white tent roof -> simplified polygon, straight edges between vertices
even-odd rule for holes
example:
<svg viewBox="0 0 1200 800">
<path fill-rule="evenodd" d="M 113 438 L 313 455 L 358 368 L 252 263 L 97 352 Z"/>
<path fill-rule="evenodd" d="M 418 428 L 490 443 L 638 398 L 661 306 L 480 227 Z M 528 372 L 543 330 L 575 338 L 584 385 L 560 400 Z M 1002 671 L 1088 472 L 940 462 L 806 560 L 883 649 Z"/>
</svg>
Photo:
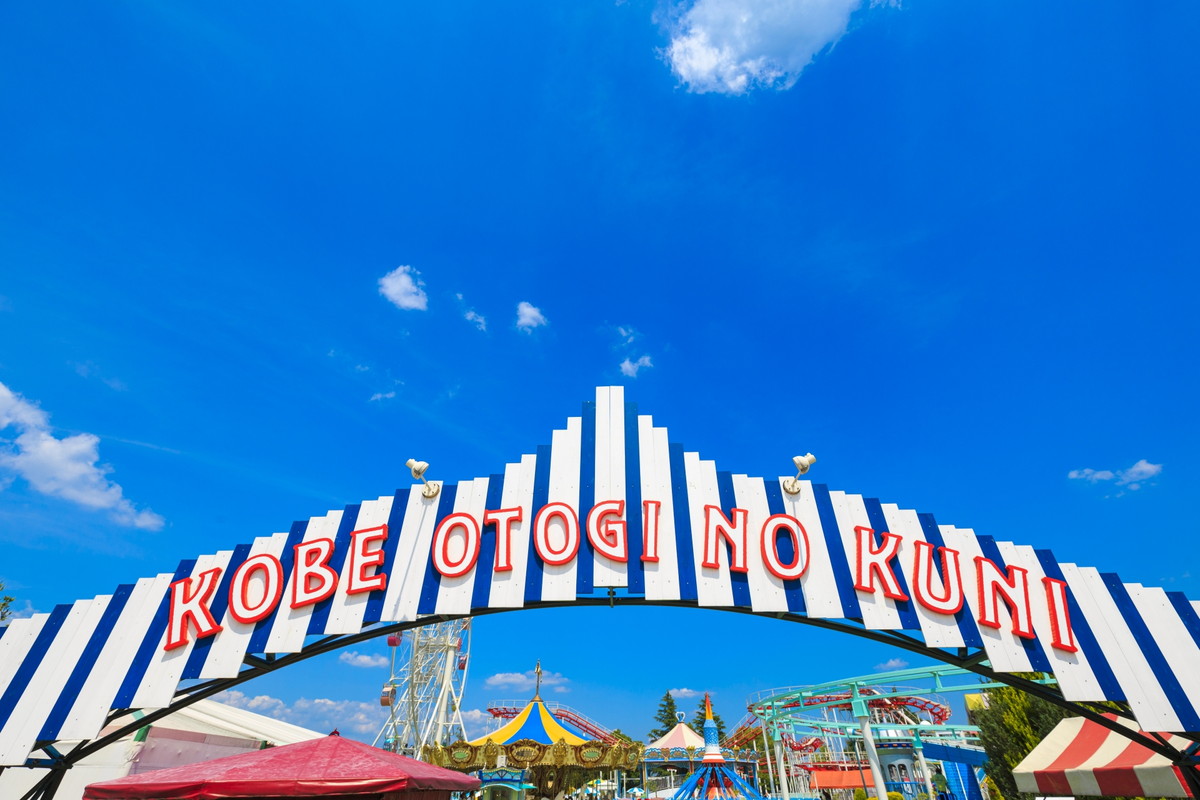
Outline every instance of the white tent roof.
<svg viewBox="0 0 1200 800">
<path fill-rule="evenodd" d="M 154 727 L 163 727 L 200 733 L 264 741 L 274 745 L 291 744 L 320 738 L 329 732 L 321 733 L 243 709 L 206 699 L 184 708 L 153 724 Z"/>
<path fill-rule="evenodd" d="M 703 737 L 681 721 L 660 739 L 648 745 L 647 749 L 673 748 L 680 747 L 703 747 L 705 743 Z"/>
<path fill-rule="evenodd" d="M 151 731 L 144 741 L 135 741 L 135 736 L 128 736 L 98 751 L 68 770 L 55 796 L 57 800 L 79 800 L 87 784 L 124 777 L 129 774 L 178 763 L 193 763 L 258 747 L 263 742 L 280 745 L 320 738 L 325 734 L 211 700 L 202 700 L 149 725 Z M 9 768 L 0 773 L 0 798 L 19 797 L 45 775 L 45 769 L 21 769 Z"/>
</svg>

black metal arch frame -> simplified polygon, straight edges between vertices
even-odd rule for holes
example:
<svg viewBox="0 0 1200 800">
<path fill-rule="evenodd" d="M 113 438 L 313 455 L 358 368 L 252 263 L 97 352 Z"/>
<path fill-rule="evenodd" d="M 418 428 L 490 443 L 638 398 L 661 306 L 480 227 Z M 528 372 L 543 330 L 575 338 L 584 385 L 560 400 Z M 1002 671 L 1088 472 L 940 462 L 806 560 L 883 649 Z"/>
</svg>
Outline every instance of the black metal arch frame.
<svg viewBox="0 0 1200 800">
<path fill-rule="evenodd" d="M 375 638 L 439 622 L 540 608 L 631 605 L 699 608 L 694 603 L 681 601 L 648 601 L 640 597 L 624 597 L 610 593 L 609 597 L 530 603 L 520 608 L 488 609 L 469 615 L 434 615 L 411 622 L 379 625 L 355 634 L 326 637 L 305 646 L 300 652 L 280 657 L 245 656 L 245 668 L 234 678 L 218 679 L 179 689 L 171 705 L 144 715 L 95 740 L 82 742 L 66 753 L 59 752 L 54 741 L 38 741 L 34 748 L 47 754 L 45 758 L 30 758 L 23 767 L 9 767 L 0 769 L 45 768 L 49 772 L 22 796 L 21 800 L 49 800 L 53 798 L 67 770 L 86 757 L 152 723 L 195 702 L 312 657 Z M 862 627 L 862 620 L 834 621 L 813 618 L 790 612 L 757 612 L 742 608 L 713 608 L 718 610 L 799 623 L 862 637 L 923 655 L 1021 690 L 1059 706 L 1100 725 L 1171 760 L 1179 769 L 1194 798 L 1200 798 L 1200 732 L 1176 733 L 1194 742 L 1184 752 L 1173 746 L 1160 734 L 1131 729 L 1109 718 L 1094 706 L 1066 700 L 1056 688 L 990 669 L 983 649 L 959 648 L 957 654 L 929 647 L 919 640 L 898 631 L 877 631 Z M 137 709 L 114 709 L 107 719 L 109 726 Z M 1133 719 L 1127 707 L 1115 713 Z"/>
</svg>

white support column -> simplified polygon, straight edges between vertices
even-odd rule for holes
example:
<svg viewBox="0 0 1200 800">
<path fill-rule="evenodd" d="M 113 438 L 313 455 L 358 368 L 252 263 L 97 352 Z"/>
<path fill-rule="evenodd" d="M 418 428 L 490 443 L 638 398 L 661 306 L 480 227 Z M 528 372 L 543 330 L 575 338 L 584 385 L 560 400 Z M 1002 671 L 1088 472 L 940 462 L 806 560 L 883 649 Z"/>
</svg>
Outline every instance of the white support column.
<svg viewBox="0 0 1200 800">
<path fill-rule="evenodd" d="M 762 724 L 763 746 L 763 751 L 765 760 L 767 765 L 768 777 L 768 788 L 775 786 L 775 776 L 770 754 L 770 745 L 767 734 L 766 724 Z"/>
<path fill-rule="evenodd" d="M 862 735 L 869 765 L 872 771 L 877 800 L 887 800 L 887 792 L 882 769 L 871 729 L 869 714 L 857 717 Z"/>
<path fill-rule="evenodd" d="M 926 789 L 928 800 L 936 800 L 936 796 L 934 792 L 929 768 L 923 752 L 923 744 L 917 731 L 913 732 L 913 748 L 922 772 Z"/>
<path fill-rule="evenodd" d="M 782 738 L 779 734 L 778 728 L 776 726 L 775 735 L 775 739 L 777 774 L 779 778 L 780 794 L 782 800 L 790 800 L 791 793 L 784 756 L 782 744 Z"/>
</svg>

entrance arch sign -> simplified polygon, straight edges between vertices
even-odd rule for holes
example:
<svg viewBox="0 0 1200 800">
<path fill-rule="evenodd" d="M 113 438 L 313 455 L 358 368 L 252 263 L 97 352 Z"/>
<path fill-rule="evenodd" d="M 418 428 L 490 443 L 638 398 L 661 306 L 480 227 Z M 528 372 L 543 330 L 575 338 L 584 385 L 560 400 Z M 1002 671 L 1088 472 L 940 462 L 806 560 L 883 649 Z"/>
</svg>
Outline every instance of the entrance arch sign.
<svg viewBox="0 0 1200 800">
<path fill-rule="evenodd" d="M 987 660 L 995 673 L 1050 671 L 1067 701 L 1125 701 L 1146 731 L 1200 732 L 1200 604 L 1176 592 L 1121 581 L 1116 575 L 1057 561 L 1049 551 L 1003 541 L 935 521 L 933 516 L 806 481 L 792 494 L 789 476 L 767 479 L 729 473 L 669 440 L 666 430 L 625 401 L 621 387 L 604 387 L 551 440 L 493 475 L 445 485 L 431 498 L 418 485 L 293 524 L 289 530 L 185 561 L 171 571 L 0 628 L 0 766 L 26 765 L 32 753 L 56 741 L 90 740 L 124 711 L 168 708 L 184 682 L 236 679 L 274 659 L 302 652 L 312 637 L 348 636 L 428 617 L 469 615 L 550 604 L 613 602 L 682 605 L 854 624 L 867 631 L 890 632 L 936 657 Z"/>
</svg>

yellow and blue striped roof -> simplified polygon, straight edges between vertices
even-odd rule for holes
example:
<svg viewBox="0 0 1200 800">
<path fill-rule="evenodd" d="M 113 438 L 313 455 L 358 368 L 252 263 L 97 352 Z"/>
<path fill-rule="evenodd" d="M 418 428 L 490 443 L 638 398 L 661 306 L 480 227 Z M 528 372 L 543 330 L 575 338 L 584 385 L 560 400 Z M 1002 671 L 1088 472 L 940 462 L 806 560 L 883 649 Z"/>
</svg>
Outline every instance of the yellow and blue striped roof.
<svg viewBox="0 0 1200 800">
<path fill-rule="evenodd" d="M 504 745 L 523 739 L 531 739 L 539 743 L 549 745 L 562 739 L 568 744 L 574 745 L 584 743 L 588 738 L 580 732 L 556 719 L 539 698 L 535 698 L 513 719 L 498 730 L 470 742 L 473 745 L 482 745 L 489 739 L 497 744 Z"/>
</svg>

